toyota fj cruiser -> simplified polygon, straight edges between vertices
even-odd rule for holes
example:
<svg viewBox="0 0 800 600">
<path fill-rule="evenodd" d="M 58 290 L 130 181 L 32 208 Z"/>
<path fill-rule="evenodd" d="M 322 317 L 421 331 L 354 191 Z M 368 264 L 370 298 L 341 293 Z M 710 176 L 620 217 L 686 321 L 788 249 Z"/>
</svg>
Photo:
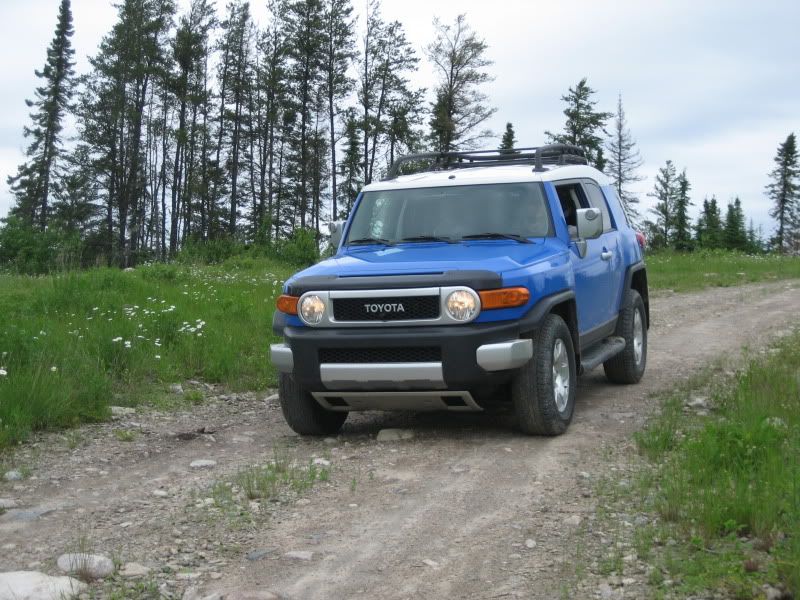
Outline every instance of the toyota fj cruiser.
<svg viewBox="0 0 800 600">
<path fill-rule="evenodd" d="M 565 431 L 574 415 L 577 376 L 602 364 L 609 381 L 628 385 L 640 381 L 646 364 L 649 317 L 648 287 L 642 248 L 607 177 L 588 165 L 583 150 L 574 146 L 554 145 L 510 151 L 482 151 L 402 156 L 390 169 L 387 179 L 364 187 L 347 221 L 331 228 L 336 255 L 290 277 L 278 301 L 272 328 L 285 342 L 271 345 L 271 361 L 279 371 L 279 398 L 286 421 L 299 434 L 321 435 L 338 432 L 351 410 L 425 410 L 480 411 L 482 399 L 501 389 L 509 392 L 519 427 L 527 434 L 557 435 Z"/>
</svg>

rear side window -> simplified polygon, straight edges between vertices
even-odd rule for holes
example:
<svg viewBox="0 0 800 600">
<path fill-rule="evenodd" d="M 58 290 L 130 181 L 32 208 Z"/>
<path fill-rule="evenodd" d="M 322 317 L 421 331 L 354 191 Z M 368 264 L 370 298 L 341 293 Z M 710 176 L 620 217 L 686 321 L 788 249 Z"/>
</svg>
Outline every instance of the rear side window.
<svg viewBox="0 0 800 600">
<path fill-rule="evenodd" d="M 599 186 L 591 182 L 584 182 L 584 186 L 586 190 L 590 204 L 593 208 L 597 208 L 601 211 L 603 220 L 603 226 L 604 233 L 615 229 L 605 198 Z"/>
</svg>

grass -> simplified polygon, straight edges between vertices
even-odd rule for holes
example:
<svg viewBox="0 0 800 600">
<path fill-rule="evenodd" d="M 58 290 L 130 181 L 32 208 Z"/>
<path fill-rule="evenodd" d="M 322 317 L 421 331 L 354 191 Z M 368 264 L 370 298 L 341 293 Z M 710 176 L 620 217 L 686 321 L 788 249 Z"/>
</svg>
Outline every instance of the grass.
<svg viewBox="0 0 800 600">
<path fill-rule="evenodd" d="M 665 403 L 661 415 L 636 438 L 640 449 L 652 462 L 652 468 L 644 475 L 641 492 L 650 508 L 658 514 L 659 524 L 637 532 L 639 555 L 647 555 L 655 539 L 677 541 L 651 556 L 665 576 L 677 581 L 680 594 L 692 594 L 708 589 L 724 589 L 733 597 L 752 597 L 761 584 L 782 582 L 794 595 L 800 594 L 800 332 L 795 332 L 753 361 L 733 379 L 713 385 L 708 391 L 709 403 L 714 409 L 710 416 L 700 418 L 683 413 L 681 395 L 673 392 Z"/>
<path fill-rule="evenodd" d="M 111 404 L 134 406 L 144 401 L 164 410 L 203 402 L 202 392 L 191 390 L 180 396 L 169 392 L 169 384 L 195 379 L 222 384 L 234 390 L 260 390 L 275 384 L 275 373 L 268 361 L 268 344 L 275 339 L 270 329 L 275 300 L 285 279 L 298 267 L 268 258 L 237 257 L 215 266 L 153 264 L 126 273 L 112 268 L 37 277 L 0 274 L 0 449 L 25 440 L 32 431 L 53 428 L 70 428 L 80 423 L 107 420 Z M 647 256 L 649 282 L 652 289 L 692 290 L 712 285 L 733 285 L 755 280 L 800 277 L 800 259 L 774 256 L 751 256 L 722 252 L 700 252 L 692 254 L 654 253 Z"/>
<path fill-rule="evenodd" d="M 273 452 L 273 458 L 263 464 L 245 466 L 239 469 L 230 480 L 216 482 L 209 491 L 209 497 L 213 500 L 212 507 L 221 510 L 224 515 L 242 517 L 246 521 L 250 520 L 249 503 L 254 501 L 278 502 L 293 498 L 312 488 L 315 484 L 330 481 L 330 467 L 318 465 L 313 462 L 303 465 L 291 459 L 286 452 L 276 448 Z M 206 505 L 202 499 L 198 505 Z"/>
<path fill-rule="evenodd" d="M 749 255 L 727 251 L 707 250 L 690 253 L 679 253 L 670 251 L 650 252 L 646 257 L 649 285 L 652 290 L 670 289 L 676 292 L 682 292 L 702 289 L 708 287 L 727 287 L 767 280 L 774 280 L 800 277 L 800 258 L 770 254 L 766 255 Z"/>
<path fill-rule="evenodd" d="M 260 390 L 276 383 L 268 358 L 274 299 L 295 267 L 268 260 L 237 259 L 218 266 L 202 267 L 157 264 L 126 272 L 108 268 L 43 277 L 0 275 L 0 448 L 25 440 L 31 431 L 107 419 L 110 404 L 135 405 L 150 397 L 162 396 L 171 383 L 195 378 L 241 390 Z M 203 400 L 192 396 L 191 402 Z"/>
<path fill-rule="evenodd" d="M 125 442 L 133 442 L 137 436 L 137 432 L 134 430 L 119 429 L 115 429 L 114 432 L 115 437 L 120 441 Z"/>
</svg>

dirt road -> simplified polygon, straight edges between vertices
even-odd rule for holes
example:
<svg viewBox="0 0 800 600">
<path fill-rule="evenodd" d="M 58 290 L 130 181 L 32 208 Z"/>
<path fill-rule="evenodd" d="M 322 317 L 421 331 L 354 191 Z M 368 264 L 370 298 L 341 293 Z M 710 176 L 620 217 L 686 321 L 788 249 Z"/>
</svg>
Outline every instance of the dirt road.
<svg viewBox="0 0 800 600">
<path fill-rule="evenodd" d="M 620 387 L 607 384 L 600 368 L 580 381 L 576 417 L 567 434 L 556 438 L 527 438 L 514 431 L 511 414 L 370 414 L 351 417 L 340 436 L 325 440 L 301 440 L 283 424 L 277 402 L 252 395 L 216 395 L 208 403 L 179 413 L 139 412 L 71 434 L 46 434 L 16 452 L 6 466 L 30 469 L 30 476 L 20 482 L 0 482 L 0 497 L 19 506 L 0 516 L 0 571 L 32 569 L 55 573 L 55 557 L 75 547 L 78 541 L 123 563 L 136 562 L 152 570 L 145 578 L 173 597 L 201 598 L 218 591 L 228 598 L 552 598 L 561 592 L 582 536 L 596 535 L 592 526 L 599 499 L 592 496 L 592 481 L 614 469 L 603 449 L 630 447 L 630 433 L 640 427 L 654 406 L 650 396 L 711 361 L 763 343 L 800 315 L 800 282 L 781 282 L 682 294 L 663 294 L 653 299 L 648 370 L 641 385 Z M 331 462 L 330 480 L 284 502 L 245 505 L 242 510 L 221 510 L 211 485 L 229 478 L 243 465 L 267 461 L 276 445 L 304 464 L 315 456 Z M 377 431 L 395 427 L 414 430 L 413 440 L 378 443 Z M 190 468 L 198 458 L 216 461 L 212 467 Z M 108 585 L 94 584 L 101 596 L 110 593 Z M 191 434 L 200 428 L 212 433 Z"/>
</svg>

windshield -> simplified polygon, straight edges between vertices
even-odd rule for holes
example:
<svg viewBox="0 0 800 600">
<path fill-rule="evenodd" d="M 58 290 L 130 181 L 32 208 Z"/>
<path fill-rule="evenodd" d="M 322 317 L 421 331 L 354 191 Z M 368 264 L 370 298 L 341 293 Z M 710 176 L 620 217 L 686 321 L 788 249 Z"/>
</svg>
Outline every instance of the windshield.
<svg viewBox="0 0 800 600">
<path fill-rule="evenodd" d="M 537 182 L 454 186 L 365 192 L 359 204 L 348 235 L 348 244 L 365 243 L 387 243 L 437 241 L 457 242 L 465 238 L 475 239 L 482 237 L 489 239 L 543 237 L 551 235 L 551 223 L 542 185 Z"/>
</svg>

